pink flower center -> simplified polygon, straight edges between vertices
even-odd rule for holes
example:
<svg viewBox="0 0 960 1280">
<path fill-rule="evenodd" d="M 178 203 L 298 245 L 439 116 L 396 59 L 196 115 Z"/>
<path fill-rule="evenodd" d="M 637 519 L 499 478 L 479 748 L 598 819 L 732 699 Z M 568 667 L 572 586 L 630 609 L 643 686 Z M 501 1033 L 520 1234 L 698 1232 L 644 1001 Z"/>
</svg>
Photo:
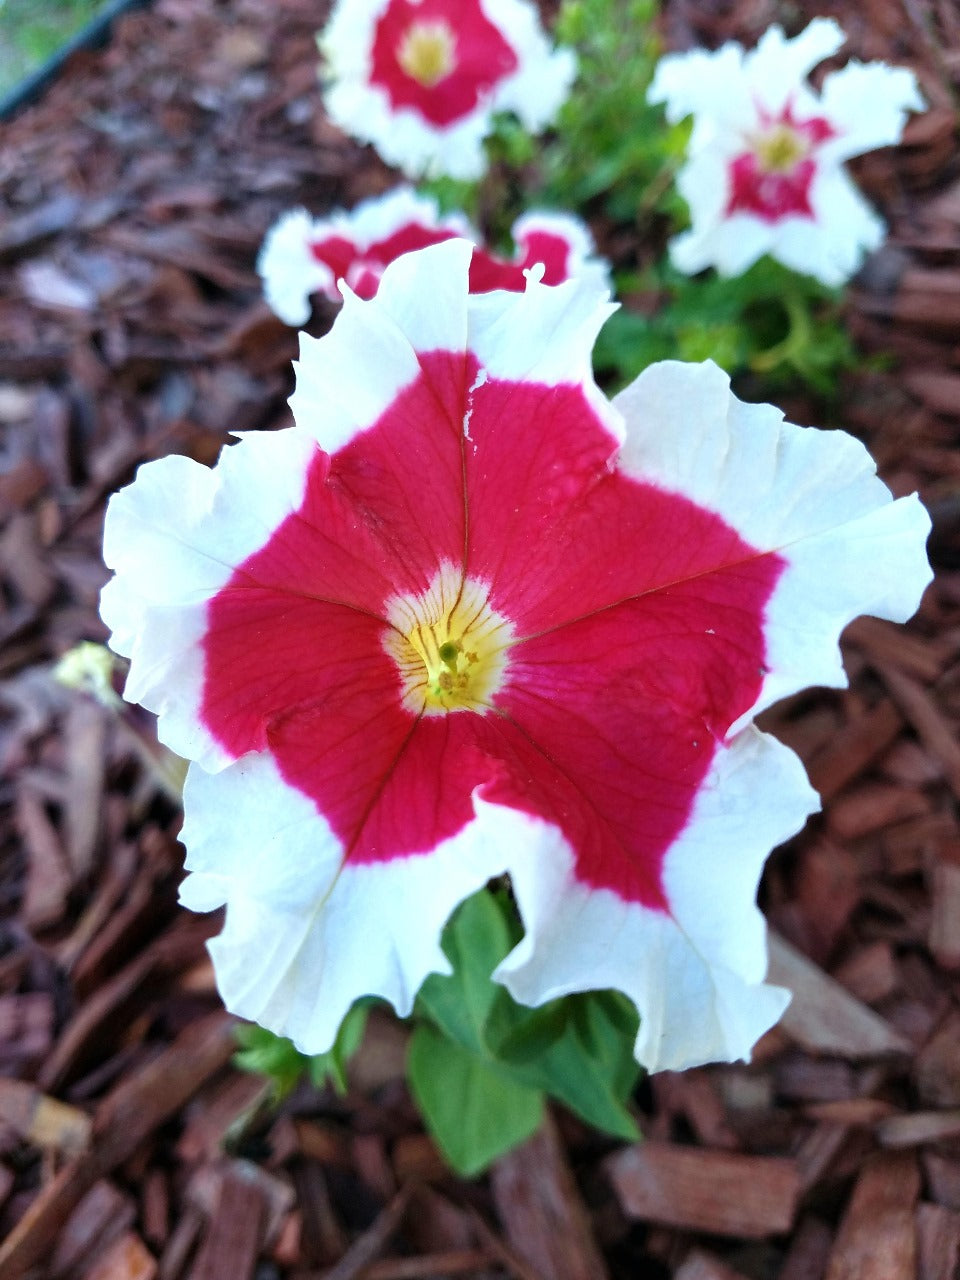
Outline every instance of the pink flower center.
<svg viewBox="0 0 960 1280">
<path fill-rule="evenodd" d="M 518 64 L 517 54 L 481 9 L 480 0 L 390 0 L 376 25 L 371 56 L 370 82 L 384 90 L 393 109 L 411 108 L 435 127 L 448 127 L 471 114 L 499 81 L 513 72 Z"/>
<path fill-rule="evenodd" d="M 814 217 L 809 191 L 816 172 L 816 151 L 820 144 L 836 134 L 827 119 L 821 117 L 799 120 L 794 117 L 792 103 L 788 102 L 779 115 L 773 116 L 758 105 L 759 127 L 745 137 L 747 149 L 729 162 L 729 195 L 726 213 L 747 212 L 769 222 L 777 222 L 787 217 Z"/>
</svg>

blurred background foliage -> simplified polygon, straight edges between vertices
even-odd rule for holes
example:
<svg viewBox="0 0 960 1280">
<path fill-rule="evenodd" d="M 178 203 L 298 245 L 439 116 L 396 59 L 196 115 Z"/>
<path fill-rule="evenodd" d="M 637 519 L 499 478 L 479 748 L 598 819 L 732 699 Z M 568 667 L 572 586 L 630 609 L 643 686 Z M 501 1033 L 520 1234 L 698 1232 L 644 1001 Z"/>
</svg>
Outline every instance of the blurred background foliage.
<svg viewBox="0 0 960 1280">
<path fill-rule="evenodd" d="M 105 0 L 0 0 L 0 97 L 4 97 L 40 66 L 105 6 Z"/>
</svg>

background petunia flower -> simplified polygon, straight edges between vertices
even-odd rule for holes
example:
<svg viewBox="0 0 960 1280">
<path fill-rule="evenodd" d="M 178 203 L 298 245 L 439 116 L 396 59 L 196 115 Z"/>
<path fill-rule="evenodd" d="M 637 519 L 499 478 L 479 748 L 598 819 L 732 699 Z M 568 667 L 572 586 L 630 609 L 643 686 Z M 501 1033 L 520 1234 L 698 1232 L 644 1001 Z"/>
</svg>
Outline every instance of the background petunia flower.
<svg viewBox="0 0 960 1280">
<path fill-rule="evenodd" d="M 326 1050 L 355 999 L 376 993 L 406 1015 L 426 974 L 450 971 L 438 939 L 453 908 L 494 876 L 509 874 L 526 934 L 493 975 L 530 1006 L 569 992 L 618 988 L 641 1012 L 636 1057 L 653 1070 L 742 1057 L 785 1008 L 787 993 L 765 984 L 765 930 L 754 896 L 767 851 L 795 832 L 818 804 L 796 755 L 751 723 L 761 708 L 807 684 L 843 685 L 837 633 L 861 611 L 904 620 L 930 577 L 923 546 L 930 523 L 915 496 L 893 502 L 862 445 L 845 433 L 794 428 L 772 407 L 739 403 L 716 365 L 654 364 L 611 404 L 591 380 L 590 347 L 611 309 L 603 291 L 584 281 L 472 296 L 467 288 L 472 245 L 454 240 L 396 260 L 369 302 L 348 293 L 329 335 L 302 338 L 292 429 L 244 436 L 211 470 L 179 456 L 148 463 L 108 507 L 104 557 L 115 572 L 101 599 L 113 646 L 132 660 L 125 696 L 157 711 L 162 740 L 192 761 L 185 789 L 186 905 L 200 911 L 227 905 L 225 929 L 210 945 L 226 1005 L 314 1052 Z"/>
<path fill-rule="evenodd" d="M 778 25 L 768 29 L 752 52 L 731 41 L 713 53 L 702 50 L 666 56 L 659 62 L 648 100 L 665 103 L 670 122 L 694 116 L 687 160 L 678 176 L 678 188 L 689 205 L 692 227 L 671 242 L 670 255 L 677 268 L 690 274 L 712 265 L 723 275 L 738 275 L 767 253 L 791 268 L 832 286 L 842 284 L 859 266 L 866 251 L 876 248 L 883 239 L 885 225 L 859 192 L 843 166 L 848 158 L 899 141 L 908 112 L 925 107 L 914 76 L 908 69 L 855 62 L 825 76 L 819 94 L 806 81 L 811 68 L 840 49 L 846 37 L 833 19 L 817 18 L 797 37 L 788 40 Z"/>
<path fill-rule="evenodd" d="M 373 297 L 385 267 L 402 254 L 459 236 L 477 243 L 471 266 L 471 292 L 484 292 L 498 288 L 523 291 L 526 270 L 538 264 L 544 265 L 544 283 L 557 284 L 575 275 L 591 277 L 602 288 L 610 282 L 607 264 L 596 256 L 590 230 L 573 215 L 548 211 L 531 211 L 521 216 L 511 229 L 517 252 L 509 261 L 479 246 L 480 237 L 460 213 L 441 217 L 436 201 L 407 187 L 400 187 L 362 202 L 351 211 L 337 210 L 327 217 L 314 219 L 302 208 L 287 212 L 269 229 L 257 262 L 269 306 L 289 325 L 303 325 L 310 318 L 310 296 L 319 291 L 338 304 L 340 278 L 361 298 Z"/>
<path fill-rule="evenodd" d="M 487 168 L 482 142 L 491 130 L 493 113 L 512 110 L 530 132 L 541 132 L 552 120 L 566 98 L 576 74 L 576 61 L 571 49 L 553 49 L 540 24 L 536 7 L 527 0 L 338 0 L 319 41 L 325 65 L 325 104 L 330 118 L 358 140 L 372 143 L 384 160 L 414 177 L 445 174 L 465 181 L 479 178 Z"/>
</svg>

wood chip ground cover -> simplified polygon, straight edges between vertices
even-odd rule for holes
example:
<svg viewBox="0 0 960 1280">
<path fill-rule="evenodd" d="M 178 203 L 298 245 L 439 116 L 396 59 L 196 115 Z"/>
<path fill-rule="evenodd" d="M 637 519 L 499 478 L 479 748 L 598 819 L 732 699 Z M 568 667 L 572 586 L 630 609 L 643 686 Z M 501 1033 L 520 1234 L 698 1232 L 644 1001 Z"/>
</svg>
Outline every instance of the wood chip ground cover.
<svg viewBox="0 0 960 1280">
<path fill-rule="evenodd" d="M 599 1139 L 565 1113 L 478 1183 L 452 1179 L 424 1134 L 402 1083 L 403 1032 L 376 1018 L 346 1099 L 304 1088 L 273 1113 L 260 1082 L 233 1070 L 231 1020 L 220 1010 L 203 944 L 219 923 L 178 911 L 178 814 L 129 730 L 50 679 L 51 663 L 76 641 L 103 637 L 96 614 L 103 501 L 142 461 L 173 451 L 211 462 L 230 430 L 282 426 L 296 340 L 261 304 L 252 262 L 264 231 L 279 210 L 299 202 L 317 212 L 386 189 L 392 176 L 328 125 L 317 107 L 314 36 L 324 11 L 314 2 L 162 0 L 121 21 L 108 51 L 76 58 L 41 103 L 4 126 L 0 158 L 0 788 L 0 1280 L 394 1280 L 443 1277 L 591 1280 L 676 1276 L 681 1280 L 952 1279 L 960 1250 L 960 516 L 960 188 L 954 96 L 960 89 L 960 18 L 951 0 L 778 4 L 773 0 L 669 0 L 663 30 L 671 45 L 755 38 L 768 22 L 836 12 L 858 56 L 914 65 L 932 109 L 910 125 L 903 146 L 859 162 L 860 182 L 891 223 L 891 237 L 851 291 L 847 319 L 867 359 L 828 410 L 797 395 L 786 407 L 794 420 L 842 423 L 866 439 L 894 491 L 920 489 L 933 514 L 936 579 L 909 628 L 860 621 L 845 636 L 850 691 L 803 694 L 768 714 L 768 725 L 801 754 L 826 801 L 823 815 L 772 860 L 763 887 L 778 974 L 797 991 L 789 1016 L 760 1044 L 754 1063 L 653 1078 L 637 1098 L 647 1144 L 633 1149 Z M 615 249 L 625 266 L 645 252 L 618 231 Z"/>
</svg>

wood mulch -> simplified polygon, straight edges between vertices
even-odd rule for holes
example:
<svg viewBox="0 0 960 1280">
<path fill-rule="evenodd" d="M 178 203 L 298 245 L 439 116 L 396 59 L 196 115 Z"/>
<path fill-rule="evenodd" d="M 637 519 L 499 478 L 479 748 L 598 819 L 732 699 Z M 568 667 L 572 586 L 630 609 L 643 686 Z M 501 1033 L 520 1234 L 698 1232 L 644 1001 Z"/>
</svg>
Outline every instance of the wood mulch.
<svg viewBox="0 0 960 1280">
<path fill-rule="evenodd" d="M 325 10 L 313 0 L 161 0 L 122 21 L 107 52 L 76 58 L 39 105 L 2 127 L 0 166 L 0 812 L 0 1280 L 419 1280 L 428 1277 L 594 1280 L 676 1276 L 682 1280 L 953 1280 L 960 1247 L 960 362 L 960 186 L 954 96 L 960 88 L 960 19 L 954 0 L 884 0 L 778 4 L 773 0 L 670 0 L 663 25 L 671 43 L 755 37 L 769 21 L 838 12 L 859 56 L 915 65 L 932 110 L 910 124 L 903 146 L 859 162 L 860 181 L 891 223 L 891 237 L 851 291 L 848 320 L 867 357 L 829 410 L 798 395 L 786 406 L 797 420 L 842 423 L 865 438 L 897 493 L 920 489 L 933 514 L 936 581 L 906 629 L 863 619 L 845 634 L 850 691 L 805 693 L 774 709 L 766 724 L 799 752 L 824 800 L 824 813 L 770 861 L 762 896 L 773 930 L 772 975 L 797 993 L 783 1023 L 760 1043 L 752 1063 L 655 1076 L 636 1099 L 647 1141 L 631 1148 L 602 1139 L 559 1111 L 538 1136 L 475 1183 L 451 1178 L 422 1129 L 402 1082 L 403 1029 L 375 1019 L 346 1098 L 302 1088 L 275 1113 L 260 1082 L 231 1068 L 232 1021 L 220 1008 L 203 944 L 219 923 L 177 909 L 179 816 L 149 756 L 150 717 L 119 719 L 51 680 L 52 661 L 79 640 L 103 638 L 96 597 L 105 579 L 99 548 L 104 499 L 144 460 L 175 451 L 211 462 L 231 430 L 285 425 L 296 339 L 260 302 L 253 257 L 272 217 L 297 202 L 319 212 L 386 188 L 392 176 L 328 125 L 317 106 L 314 36 Z M 625 264 L 645 250 L 620 233 L 616 250 Z"/>
</svg>

